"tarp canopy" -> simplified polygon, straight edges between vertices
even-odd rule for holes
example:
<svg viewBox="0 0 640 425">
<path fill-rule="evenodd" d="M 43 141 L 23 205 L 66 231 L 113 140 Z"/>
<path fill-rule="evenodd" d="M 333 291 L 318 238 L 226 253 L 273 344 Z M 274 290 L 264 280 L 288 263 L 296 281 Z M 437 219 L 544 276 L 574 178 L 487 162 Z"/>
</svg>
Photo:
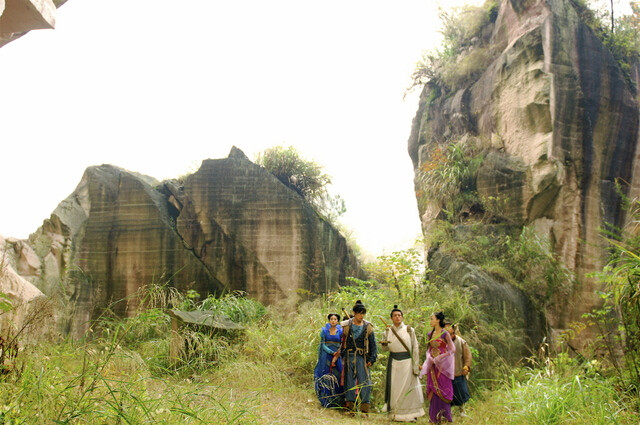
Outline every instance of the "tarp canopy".
<svg viewBox="0 0 640 425">
<path fill-rule="evenodd" d="M 170 312 L 184 322 L 187 323 L 211 327 L 216 329 L 235 330 L 242 330 L 244 327 L 232 321 L 227 316 L 221 315 L 214 316 L 214 311 L 183 311 L 174 309 Z"/>
</svg>

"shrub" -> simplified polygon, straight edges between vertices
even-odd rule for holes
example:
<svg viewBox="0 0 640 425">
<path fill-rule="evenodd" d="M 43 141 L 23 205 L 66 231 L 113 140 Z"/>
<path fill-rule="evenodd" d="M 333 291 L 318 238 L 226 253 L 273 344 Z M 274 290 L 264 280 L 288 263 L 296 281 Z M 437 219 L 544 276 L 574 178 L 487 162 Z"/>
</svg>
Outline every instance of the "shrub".
<svg viewBox="0 0 640 425">
<path fill-rule="evenodd" d="M 536 305 L 543 309 L 549 305 L 554 295 L 570 288 L 576 281 L 575 275 L 557 259 L 552 251 L 548 241 L 541 238 L 530 228 L 505 224 L 489 225 L 478 222 L 457 226 L 439 220 L 430 236 L 430 244 L 452 255 L 461 261 L 476 265 L 499 280 L 508 283 L 523 290 Z"/>
<path fill-rule="evenodd" d="M 442 88 L 445 93 L 454 92 L 462 87 L 475 81 L 479 75 L 496 57 L 496 50 L 488 46 L 491 31 L 486 30 L 495 22 L 499 5 L 498 0 L 488 0 L 481 6 L 465 6 L 461 8 L 456 8 L 451 12 L 441 11 L 439 17 L 442 24 L 441 32 L 443 36 L 442 49 L 424 53 L 422 58 L 417 64 L 412 76 L 412 83 L 407 92 L 416 87 L 421 87 L 428 81 Z"/>
<path fill-rule="evenodd" d="M 507 409 L 508 424 L 538 424 L 542 425 L 561 424 L 581 424 L 587 422 L 591 424 L 635 424 L 639 418 L 637 413 L 627 409 L 632 405 L 624 394 L 619 393 L 611 381 L 594 372 L 593 368 L 584 365 L 562 354 L 555 359 L 547 358 L 544 365 L 529 369 L 523 369 L 525 379 L 519 379 L 512 375 L 499 392 L 500 396 L 497 403 Z"/>
<path fill-rule="evenodd" d="M 294 190 L 301 195 L 310 200 L 321 195 L 325 190 L 327 185 L 331 183 L 331 178 L 322 172 L 322 167 L 313 161 L 303 159 L 295 147 L 287 147 L 278 146 L 267 149 L 256 157 L 256 163 L 262 166 L 276 177 L 283 183 Z"/>
<path fill-rule="evenodd" d="M 570 0 L 574 7 L 583 22 L 587 25 L 609 50 L 617 62 L 627 82 L 634 87 L 634 82 L 630 75 L 631 67 L 640 60 L 640 5 L 638 1 L 628 2 L 633 12 L 629 15 L 620 15 L 616 17 L 613 9 L 603 8 L 598 10 L 593 8 L 591 0 Z"/>
<path fill-rule="evenodd" d="M 619 191 L 628 210 L 628 225 L 622 229 L 613 228 L 603 232 L 605 238 L 610 245 L 611 253 L 608 263 L 601 272 L 594 274 L 605 286 L 606 290 L 599 294 L 604 302 L 603 307 L 595 310 L 586 316 L 598 329 L 600 336 L 599 341 L 619 380 L 619 385 L 636 393 L 640 392 L 640 231 L 640 200 L 636 199 L 631 200 Z M 623 354 L 622 359 L 618 358 L 620 349 Z"/>
<path fill-rule="evenodd" d="M 265 150 L 257 156 L 256 163 L 262 166 L 276 177 L 283 183 L 302 196 L 314 207 L 317 212 L 334 225 L 346 211 L 345 201 L 339 195 L 329 194 L 328 187 L 331 183 L 331 177 L 322 172 L 322 167 L 314 161 L 303 159 L 295 147 L 276 146 Z"/>
<path fill-rule="evenodd" d="M 469 211 L 476 209 L 480 202 L 476 190 L 476 178 L 477 172 L 484 159 L 484 152 L 471 143 L 459 142 L 461 143 L 452 142 L 437 146 L 431 150 L 429 158 L 423 161 L 417 174 L 416 185 L 419 189 L 418 198 L 421 203 L 421 210 L 425 207 L 424 203 L 428 200 L 434 200 L 442 207 L 450 221 L 457 221 L 459 213 L 465 209 Z"/>
</svg>

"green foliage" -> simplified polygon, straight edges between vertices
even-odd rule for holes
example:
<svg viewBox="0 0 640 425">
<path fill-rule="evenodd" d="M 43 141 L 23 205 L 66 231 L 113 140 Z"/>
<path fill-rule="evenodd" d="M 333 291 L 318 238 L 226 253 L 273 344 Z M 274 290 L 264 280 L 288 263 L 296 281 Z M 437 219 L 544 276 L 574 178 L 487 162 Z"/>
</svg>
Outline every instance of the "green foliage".
<svg viewBox="0 0 640 425">
<path fill-rule="evenodd" d="M 422 279 L 424 267 L 423 255 L 415 248 L 411 248 L 406 250 L 393 252 L 392 254 L 379 256 L 376 262 L 365 265 L 365 270 L 373 281 L 378 282 L 379 286 L 394 288 L 397 292 L 399 300 L 405 295 L 413 294 L 415 300 L 418 291 L 422 283 Z"/>
<path fill-rule="evenodd" d="M 197 309 L 204 310 L 213 311 L 214 316 L 221 315 L 227 316 L 233 321 L 240 324 L 248 324 L 253 323 L 261 319 L 267 312 L 266 308 L 262 304 L 255 300 L 247 297 L 245 292 L 236 291 L 233 293 L 226 294 L 220 297 L 216 297 L 211 295 L 205 299 Z"/>
<path fill-rule="evenodd" d="M 486 223 L 499 223 L 501 222 L 510 224 L 514 221 L 510 217 L 508 206 L 510 202 L 509 198 L 505 196 L 483 196 L 479 198 L 484 210 L 482 221 Z"/>
<path fill-rule="evenodd" d="M 616 14 L 610 7 L 598 7 L 595 1 L 589 0 L 571 0 L 582 21 L 593 30 L 594 34 L 599 38 L 612 54 L 620 67 L 628 83 L 633 84 L 633 80 L 630 75 L 631 68 L 640 58 L 640 1 L 629 1 L 633 13 L 629 15 Z"/>
<path fill-rule="evenodd" d="M 291 313 L 276 306 L 270 307 L 264 320 L 254 326 L 247 329 L 247 339 L 243 345 L 243 353 L 248 359 L 261 361 L 272 365 L 276 365 L 281 372 L 289 376 L 290 380 L 299 385 L 309 384 L 317 358 L 317 348 L 319 341 L 320 329 L 325 323 L 326 315 L 315 315 L 317 302 L 306 302 L 301 306 L 299 314 Z"/>
<path fill-rule="evenodd" d="M 412 76 L 412 84 L 408 90 L 423 86 L 427 81 L 441 88 L 444 93 L 453 92 L 477 80 L 478 77 L 496 57 L 496 50 L 489 46 L 490 29 L 496 18 L 499 4 L 497 0 L 488 0 L 481 6 L 472 6 L 468 5 L 448 11 L 441 10 L 439 16 L 442 26 L 443 43 L 441 49 L 425 53 L 422 58 L 417 64 Z"/>
<path fill-rule="evenodd" d="M 591 423 L 634 424 L 638 422 L 637 408 L 630 394 L 618 391 L 601 373 L 598 362 L 577 363 L 563 354 L 555 359 L 542 359 L 543 365 L 533 369 L 510 369 L 502 359 L 500 347 L 514 337 L 503 323 L 489 323 L 472 303 L 468 289 L 452 287 L 442 282 L 426 280 L 412 249 L 379 258 L 379 270 L 391 269 L 394 264 L 403 266 L 411 290 L 399 291 L 389 282 L 351 280 L 353 284 L 325 297 L 302 303 L 297 311 L 278 306 L 262 307 L 240 294 L 230 294 L 218 299 L 207 299 L 187 305 L 221 312 L 247 324 L 242 337 L 228 338 L 181 330 L 187 341 L 201 352 L 217 350 L 216 361 L 197 360 L 176 370 L 165 365 L 159 359 L 168 355 L 171 332 L 167 328 L 166 309 L 200 298 L 195 293 L 183 294 L 162 285 L 151 286 L 140 297 L 144 306 L 137 315 L 126 319 L 102 318 L 94 325 L 91 337 L 80 341 L 62 341 L 26 347 L 18 360 L 21 374 L 6 375 L 0 381 L 0 419 L 5 424 L 178 424 L 185 425 L 205 423 L 230 424 L 302 423 L 318 425 L 334 421 L 355 424 L 362 420 L 345 418 L 338 413 L 319 409 L 313 395 L 312 372 L 316 362 L 320 328 L 324 325 L 328 313 L 350 308 L 356 299 L 361 299 L 368 307 L 366 318 L 374 323 L 378 339 L 384 325 L 378 316 L 388 320 L 390 310 L 395 303 L 404 311 L 405 321 L 416 329 L 424 354 L 429 315 L 440 310 L 457 322 L 474 355 L 474 366 L 470 381 L 473 398 L 467 407 L 474 419 L 466 423 L 504 424 L 547 423 L 579 424 L 587 417 Z M 383 403 L 386 355 L 381 355 L 371 371 L 374 386 L 373 403 L 379 409 Z"/>
<path fill-rule="evenodd" d="M 544 358 L 544 363 L 534 368 L 516 370 L 504 383 L 503 387 L 494 393 L 495 403 L 492 408 L 506 411 L 504 424 L 535 424 L 542 425 L 565 424 L 631 424 L 637 422 L 640 416 L 630 408 L 632 403 L 626 394 L 618 392 L 612 382 L 598 374 L 593 363 L 583 364 L 561 353 L 557 358 Z"/>
<path fill-rule="evenodd" d="M 548 241 L 541 238 L 530 228 L 510 225 L 489 225 L 478 222 L 466 225 L 454 226 L 450 223 L 439 221 L 429 238 L 429 243 L 454 256 L 461 261 L 476 265 L 499 280 L 506 282 L 523 290 L 538 307 L 543 308 L 549 305 L 554 295 L 571 288 L 575 283 L 575 276 L 553 254 Z"/>
<path fill-rule="evenodd" d="M 77 343 L 70 341 L 54 344 L 43 344 L 30 348 L 26 354 L 20 379 L 0 384 L 0 419 L 6 424 L 151 424 L 251 423 L 256 417 L 254 413 L 258 406 L 255 396 L 232 394 L 228 389 L 211 386 L 208 382 L 196 382 L 175 376 L 160 378 L 152 377 L 143 360 L 137 353 L 122 346 L 114 335 L 111 339 L 102 339 L 89 343 Z"/>
<path fill-rule="evenodd" d="M 214 315 L 226 316 L 236 323 L 250 325 L 261 319 L 266 313 L 265 307 L 258 302 L 248 298 L 241 292 L 226 294 L 218 298 L 210 296 L 199 302 L 200 295 L 192 290 L 182 293 L 167 285 L 151 285 L 141 289 L 137 297 L 143 307 L 135 315 L 125 318 L 118 318 L 107 309 L 91 330 L 103 337 L 112 337 L 118 335 L 122 343 L 138 351 L 145 360 L 151 373 L 163 375 L 170 369 L 178 368 L 186 372 L 208 367 L 223 360 L 228 350 L 240 337 L 237 331 L 215 331 L 205 326 L 182 326 L 176 334 L 172 334 L 170 309 L 175 308 L 186 311 L 213 311 Z M 175 365 L 175 359 L 169 358 L 170 335 L 180 340 L 181 356 L 179 364 Z"/>
<path fill-rule="evenodd" d="M 0 315 L 5 312 L 6 312 L 10 311 L 13 307 L 13 305 L 9 297 L 4 293 L 0 292 Z"/>
<path fill-rule="evenodd" d="M 322 171 L 322 167 L 313 161 L 302 158 L 300 154 L 295 147 L 274 146 L 257 155 L 256 163 L 262 166 L 276 177 L 283 183 L 298 193 L 313 205 L 317 212 L 330 222 L 335 223 L 346 211 L 345 201 L 338 195 L 329 194 L 328 187 L 331 183 L 331 177 Z"/>
<path fill-rule="evenodd" d="M 623 196 L 628 206 L 628 225 L 623 229 L 614 229 L 603 233 L 611 248 L 611 257 L 602 271 L 593 275 L 605 284 L 606 290 L 600 294 L 604 302 L 603 306 L 586 315 L 598 329 L 600 348 L 607 353 L 609 362 L 613 366 L 620 381 L 619 385 L 637 392 L 640 390 L 640 321 L 640 203 L 638 199 L 630 200 Z M 621 348 L 623 352 L 623 364 L 619 364 L 618 353 Z"/>
<path fill-rule="evenodd" d="M 453 91 L 475 82 L 478 78 L 488 67 L 496 56 L 494 47 L 477 47 L 458 57 L 455 62 L 442 62 L 439 81 L 446 87 Z"/>
<path fill-rule="evenodd" d="M 313 161 L 302 158 L 296 148 L 291 146 L 289 147 L 276 146 L 267 149 L 256 157 L 256 163 L 262 166 L 280 180 L 280 181 L 308 199 L 312 199 L 322 193 L 327 185 L 331 183 L 331 178 L 322 172 L 322 167 Z"/>
<path fill-rule="evenodd" d="M 574 274 L 558 260 L 552 252 L 549 242 L 541 238 L 531 229 L 524 226 L 517 238 L 506 237 L 506 254 L 504 258 L 506 268 L 512 271 L 513 283 L 525 291 L 539 306 L 546 306 L 555 294 L 565 292 L 574 284 L 575 280 Z"/>
<path fill-rule="evenodd" d="M 13 308 L 13 304 L 7 294 L 0 292 L 0 315 L 9 311 Z M 0 279 L 4 277 L 5 273 L 5 265 L 7 261 L 6 252 L 3 248 L 1 259 L 0 257 Z"/>
<path fill-rule="evenodd" d="M 430 151 L 429 158 L 422 162 L 416 179 L 417 197 L 421 203 L 421 209 L 425 208 L 425 203 L 430 200 L 436 201 L 442 207 L 449 221 L 458 221 L 460 212 L 475 210 L 480 203 L 476 190 L 476 178 L 478 170 L 484 159 L 485 153 L 471 142 L 452 142 L 447 144 L 437 146 Z"/>
<path fill-rule="evenodd" d="M 405 322 L 415 328 L 421 348 L 421 353 L 425 353 L 427 336 L 431 329 L 429 325 L 430 316 L 435 312 L 443 311 L 447 318 L 458 324 L 463 336 L 468 342 L 474 352 L 475 373 L 472 385 L 481 387 L 493 385 L 506 369 L 507 363 L 502 356 L 515 341 L 510 329 L 505 329 L 502 323 L 492 322 L 481 312 L 480 307 L 471 302 L 472 293 L 470 288 L 463 288 L 451 285 L 436 277 L 432 280 L 426 279 L 424 267 L 417 261 L 417 252 L 411 249 L 379 257 L 375 267 L 379 274 L 373 280 L 366 281 L 350 278 L 352 284 L 327 297 L 328 312 L 336 312 L 344 308 L 349 312 L 356 299 L 362 300 L 367 307 L 366 319 L 372 322 L 376 328 L 383 328 L 384 324 L 380 317 L 389 324 L 389 312 L 396 304 L 403 311 Z M 397 276 L 403 276 L 399 291 L 393 281 L 394 268 Z M 378 382 L 383 383 L 384 379 L 381 373 Z M 386 358 L 384 354 L 381 359 L 382 364 Z"/>
<path fill-rule="evenodd" d="M 198 294 L 193 291 L 183 294 L 165 285 L 153 285 L 136 294 L 141 306 L 137 314 L 127 318 L 117 318 L 108 309 L 92 326 L 85 341 L 66 341 L 29 347 L 17 360 L 16 368 L 22 372 L 6 375 L 0 397 L 2 423 L 25 423 L 23 418 L 30 418 L 29 423 L 39 424 L 52 423 L 127 423 L 131 424 L 158 423 L 176 424 L 217 423 L 225 424 L 248 423 L 255 420 L 254 411 L 259 404 L 254 395 L 238 395 L 226 388 L 193 382 L 195 376 L 233 356 L 230 347 L 239 343 L 239 335 L 231 333 L 214 333 L 188 327 L 179 328 L 177 335 L 171 331 L 168 309 L 174 307 L 210 308 L 249 325 L 260 319 L 267 310 L 256 301 L 248 300 L 239 293 L 227 295 L 217 300 L 206 299 L 206 304 L 196 302 Z M 186 348 L 187 356 L 176 370 L 168 358 L 170 340 L 177 337 Z M 183 378 L 185 374 L 190 377 L 186 382 Z"/>
<path fill-rule="evenodd" d="M 407 91 L 423 86 L 428 82 L 442 94 L 452 93 L 474 82 L 496 57 L 499 52 L 498 46 L 490 46 L 490 29 L 497 16 L 499 2 L 495 0 L 488 0 L 481 6 L 466 6 L 448 11 L 441 11 L 439 15 L 442 26 L 443 43 L 440 49 L 424 53 L 421 59 L 416 65 L 412 77 L 412 83 Z M 582 21 L 592 29 L 597 37 L 605 44 L 616 60 L 629 83 L 633 83 L 630 74 L 631 66 L 640 58 L 640 2 L 631 0 L 632 15 L 616 14 L 609 8 L 596 9 L 595 2 L 590 0 L 570 0 Z"/>
</svg>

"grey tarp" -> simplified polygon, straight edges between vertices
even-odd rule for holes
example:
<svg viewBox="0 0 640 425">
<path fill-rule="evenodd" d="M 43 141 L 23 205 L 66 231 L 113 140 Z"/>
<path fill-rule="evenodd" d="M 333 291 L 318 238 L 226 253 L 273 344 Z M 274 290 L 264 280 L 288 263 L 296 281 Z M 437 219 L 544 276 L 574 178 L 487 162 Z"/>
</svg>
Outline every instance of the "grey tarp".
<svg viewBox="0 0 640 425">
<path fill-rule="evenodd" d="M 242 330 L 244 327 L 232 321 L 227 316 L 221 315 L 214 316 L 214 311 L 183 311 L 174 309 L 170 312 L 182 321 L 186 323 L 201 325 L 218 329 L 233 330 Z"/>
</svg>

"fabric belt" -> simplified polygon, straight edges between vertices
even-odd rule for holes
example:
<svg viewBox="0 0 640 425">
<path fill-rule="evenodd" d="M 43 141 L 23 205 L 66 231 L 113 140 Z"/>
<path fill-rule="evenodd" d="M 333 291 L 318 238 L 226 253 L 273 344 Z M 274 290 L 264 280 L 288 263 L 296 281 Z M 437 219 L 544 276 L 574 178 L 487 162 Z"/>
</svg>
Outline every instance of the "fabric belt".
<svg viewBox="0 0 640 425">
<path fill-rule="evenodd" d="M 391 352 L 389 356 L 390 359 L 397 360 L 404 360 L 412 358 L 409 352 Z"/>
</svg>

